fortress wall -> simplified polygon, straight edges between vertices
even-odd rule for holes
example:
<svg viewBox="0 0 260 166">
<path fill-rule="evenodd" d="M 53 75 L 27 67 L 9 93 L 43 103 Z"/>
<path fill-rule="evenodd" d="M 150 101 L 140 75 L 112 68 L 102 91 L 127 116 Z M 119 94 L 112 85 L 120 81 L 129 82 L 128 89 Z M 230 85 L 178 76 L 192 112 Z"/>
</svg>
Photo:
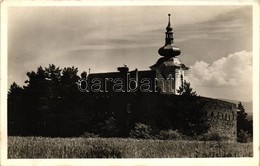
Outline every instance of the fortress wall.
<svg viewBox="0 0 260 166">
<path fill-rule="evenodd" d="M 140 122 L 149 125 L 154 129 L 162 130 L 173 129 L 177 129 L 181 132 L 188 135 L 195 130 L 198 130 L 197 134 L 210 133 L 218 133 L 222 136 L 226 136 L 230 138 L 230 140 L 235 140 L 237 127 L 236 121 L 237 119 L 236 106 L 235 104 L 215 99 L 195 96 L 184 96 L 168 94 L 152 93 L 125 93 L 107 97 L 99 98 L 99 100 L 92 110 L 98 110 L 99 114 L 112 113 L 113 117 L 117 120 L 116 123 L 121 127 L 119 131 L 125 132 L 126 136 L 136 123 Z M 209 128 L 207 127 L 209 122 Z"/>
<path fill-rule="evenodd" d="M 185 96 L 165 94 L 145 94 L 142 98 L 142 102 L 145 106 L 145 109 L 150 110 L 147 112 L 153 112 L 157 106 L 163 108 L 166 103 L 171 103 L 175 106 L 173 110 L 170 110 L 170 112 L 175 112 L 182 113 L 184 108 L 188 108 L 192 111 L 200 112 L 204 112 L 204 117 L 199 117 L 207 120 L 210 125 L 208 132 L 213 133 L 218 133 L 223 136 L 226 136 L 230 138 L 230 140 L 235 140 L 237 136 L 237 115 L 236 104 L 216 99 L 209 98 L 203 97 L 197 97 Z M 174 118 L 173 116 L 173 121 L 175 121 Z M 171 113 L 167 115 L 172 115 Z"/>
<path fill-rule="evenodd" d="M 209 132 L 216 132 L 220 134 L 231 138 L 231 140 L 235 140 L 237 136 L 237 115 L 236 106 L 235 104 L 219 100 L 213 99 L 207 99 L 207 101 L 204 107 L 203 108 L 206 112 L 206 116 L 211 126 L 209 130 Z"/>
</svg>

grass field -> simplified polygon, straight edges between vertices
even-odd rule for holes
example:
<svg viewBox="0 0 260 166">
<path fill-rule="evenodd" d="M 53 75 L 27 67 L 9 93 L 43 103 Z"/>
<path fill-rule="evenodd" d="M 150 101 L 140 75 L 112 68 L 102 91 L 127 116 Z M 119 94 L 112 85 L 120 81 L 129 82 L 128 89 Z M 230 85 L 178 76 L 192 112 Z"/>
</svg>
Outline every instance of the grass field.
<svg viewBox="0 0 260 166">
<path fill-rule="evenodd" d="M 221 142 L 188 141 L 158 140 L 145 140 L 117 138 L 56 138 L 34 137 L 8 137 L 8 158 L 182 158 L 189 157 L 187 158 L 208 157 L 253 157 L 253 147 L 252 143 Z"/>
</svg>

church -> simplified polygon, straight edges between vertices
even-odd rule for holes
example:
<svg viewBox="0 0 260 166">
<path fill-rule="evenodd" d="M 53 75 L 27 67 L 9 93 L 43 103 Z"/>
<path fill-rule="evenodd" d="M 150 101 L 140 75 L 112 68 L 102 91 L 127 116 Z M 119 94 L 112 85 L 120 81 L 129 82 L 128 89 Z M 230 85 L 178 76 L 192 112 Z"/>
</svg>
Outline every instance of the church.
<svg viewBox="0 0 260 166">
<path fill-rule="evenodd" d="M 236 140 L 237 113 L 235 104 L 220 100 L 200 96 L 184 95 L 179 95 L 179 89 L 187 79 L 187 75 L 189 68 L 184 65 L 179 59 L 181 51 L 178 47 L 174 45 L 174 35 L 169 13 L 169 19 L 165 34 L 165 45 L 159 48 L 158 52 L 160 56 L 156 63 L 150 66 L 150 70 L 144 70 L 140 71 L 136 69 L 130 72 L 128 66 L 118 67 L 118 72 L 96 73 L 91 73 L 87 75 L 82 79 L 77 82 L 78 88 L 81 92 L 89 92 L 84 94 L 88 97 L 86 101 L 89 105 L 87 108 L 92 110 L 96 114 L 98 118 L 110 116 L 116 119 L 116 122 L 120 127 L 121 136 L 128 136 L 129 132 L 134 126 L 138 122 L 151 125 L 155 129 L 159 130 L 172 129 L 176 129 L 182 133 L 189 136 L 199 135 L 203 133 L 218 133 L 225 136 L 231 140 Z"/>
<path fill-rule="evenodd" d="M 159 48 L 158 53 L 160 54 L 161 58 L 158 59 L 156 63 L 151 66 L 149 70 L 138 71 L 138 69 L 132 70 L 134 71 L 129 71 L 129 68 L 125 65 L 122 67 L 118 67 L 118 72 L 98 73 L 92 73 L 87 76 L 85 80 L 81 80 L 77 83 L 80 91 L 108 93 L 125 92 L 157 92 L 162 93 L 173 94 L 178 95 L 178 91 L 179 87 L 183 84 L 184 80 L 187 80 L 187 72 L 189 68 L 184 65 L 179 59 L 178 57 L 181 53 L 181 51 L 178 47 L 174 46 L 174 34 L 173 29 L 171 25 L 170 14 L 168 14 L 169 19 L 165 34 L 165 44 L 163 47 Z"/>
</svg>

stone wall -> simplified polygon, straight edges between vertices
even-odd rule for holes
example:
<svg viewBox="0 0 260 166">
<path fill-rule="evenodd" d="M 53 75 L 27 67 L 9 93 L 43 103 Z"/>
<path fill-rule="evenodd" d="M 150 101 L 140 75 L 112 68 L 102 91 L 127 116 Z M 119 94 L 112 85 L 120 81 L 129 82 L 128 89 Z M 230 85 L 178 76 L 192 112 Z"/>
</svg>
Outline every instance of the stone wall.
<svg viewBox="0 0 260 166">
<path fill-rule="evenodd" d="M 237 135 L 237 115 L 236 106 L 235 104 L 219 100 L 213 99 L 206 99 L 208 100 L 205 105 L 203 109 L 206 110 L 207 114 L 206 115 L 211 127 L 210 126 L 209 132 L 216 132 L 222 135 L 225 135 L 231 138 L 231 140 L 235 140 Z"/>
<path fill-rule="evenodd" d="M 183 96 L 170 94 L 154 93 L 144 93 L 138 92 L 136 93 L 115 93 L 111 95 L 92 95 L 86 96 L 85 101 L 86 104 L 83 108 L 85 109 L 84 116 L 79 120 L 84 121 L 84 126 L 87 126 L 87 131 L 99 134 L 105 134 L 103 130 L 110 126 L 114 127 L 113 131 L 107 131 L 106 133 L 114 132 L 113 136 L 124 137 L 129 136 L 129 132 L 134 129 L 136 123 L 142 123 L 151 126 L 154 133 L 164 130 L 177 130 L 181 133 L 188 136 L 196 136 L 210 132 L 217 133 L 221 135 L 228 136 L 231 140 L 235 140 L 237 127 L 236 126 L 236 121 L 237 117 L 236 110 L 236 105 L 228 102 L 209 98 L 193 96 Z"/>
<path fill-rule="evenodd" d="M 144 122 L 151 122 L 156 124 L 160 126 L 160 121 L 165 121 L 170 122 L 171 127 L 175 127 L 179 130 L 197 130 L 203 123 L 207 123 L 210 125 L 206 132 L 214 133 L 218 133 L 222 136 L 226 136 L 232 140 L 236 140 L 237 130 L 237 115 L 236 104 L 220 100 L 210 98 L 200 97 L 184 96 L 165 94 L 153 94 L 142 94 L 139 99 L 139 102 L 137 102 L 136 107 L 132 103 L 134 109 L 138 110 L 139 114 L 143 114 L 143 118 Z M 188 123 L 195 126 L 194 128 L 186 124 Z M 173 125 L 179 125 L 179 127 Z"/>
</svg>

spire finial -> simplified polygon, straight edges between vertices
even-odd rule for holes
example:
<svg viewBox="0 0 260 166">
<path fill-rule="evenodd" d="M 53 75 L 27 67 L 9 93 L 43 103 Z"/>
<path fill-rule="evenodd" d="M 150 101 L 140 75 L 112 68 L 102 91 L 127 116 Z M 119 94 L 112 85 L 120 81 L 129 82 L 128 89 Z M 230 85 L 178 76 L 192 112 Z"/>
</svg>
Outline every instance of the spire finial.
<svg viewBox="0 0 260 166">
<path fill-rule="evenodd" d="M 170 18 L 171 14 L 168 14 L 168 20 L 169 18 L 168 23 L 168 24 L 166 28 L 167 31 L 172 31 L 171 23 L 170 22 Z"/>
</svg>

